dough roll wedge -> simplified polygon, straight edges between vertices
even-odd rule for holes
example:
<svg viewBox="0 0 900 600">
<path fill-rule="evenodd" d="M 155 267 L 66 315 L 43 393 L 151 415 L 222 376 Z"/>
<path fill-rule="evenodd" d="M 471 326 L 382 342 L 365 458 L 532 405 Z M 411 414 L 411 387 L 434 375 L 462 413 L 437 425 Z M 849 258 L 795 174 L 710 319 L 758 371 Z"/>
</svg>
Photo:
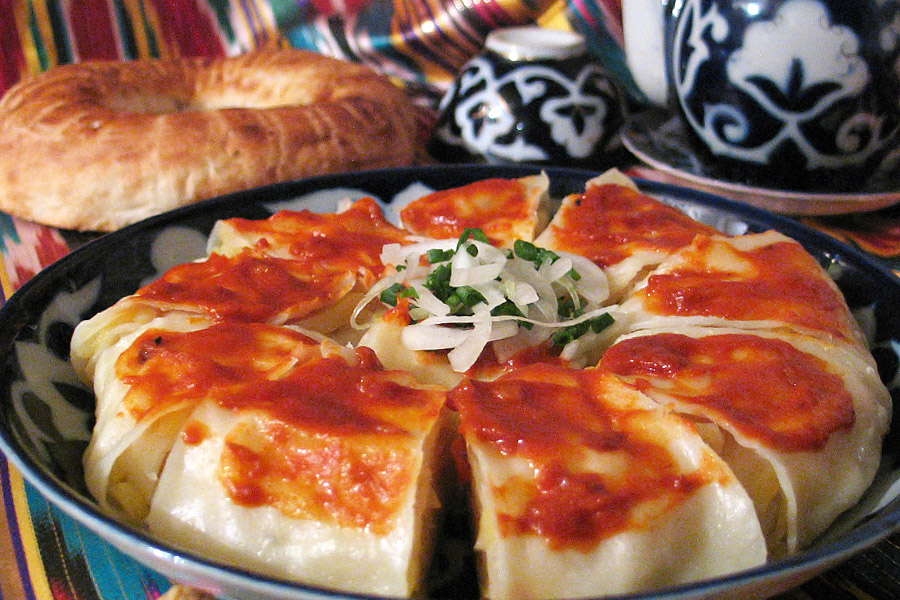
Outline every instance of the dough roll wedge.
<svg viewBox="0 0 900 600">
<path fill-rule="evenodd" d="M 460 429 L 465 440 L 478 521 L 476 547 L 482 566 L 484 596 L 495 600 L 556 598 L 563 589 L 567 597 L 591 597 L 656 588 L 716 576 L 759 565 L 766 559 L 766 547 L 753 504 L 729 468 L 700 437 L 694 426 L 600 368 L 577 370 L 536 363 L 489 382 L 466 381 L 450 393 L 450 401 L 460 414 Z"/>
<path fill-rule="evenodd" d="M 604 355 L 599 366 L 673 410 L 694 419 L 721 457 L 729 464 L 753 499 L 773 556 L 784 556 L 813 542 L 842 512 L 853 506 L 872 481 L 879 464 L 881 443 L 889 425 L 892 411 L 891 399 L 875 368 L 852 345 L 801 334 L 770 331 L 750 332 L 737 328 L 676 326 L 668 329 L 642 330 L 619 338 Z"/>
</svg>

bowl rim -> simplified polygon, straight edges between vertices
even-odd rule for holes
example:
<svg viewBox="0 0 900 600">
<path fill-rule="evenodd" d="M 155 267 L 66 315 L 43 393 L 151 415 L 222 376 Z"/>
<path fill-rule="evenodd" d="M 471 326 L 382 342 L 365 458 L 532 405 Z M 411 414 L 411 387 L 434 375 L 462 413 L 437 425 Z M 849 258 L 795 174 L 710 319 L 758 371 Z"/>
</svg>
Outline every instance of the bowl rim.
<svg viewBox="0 0 900 600">
<path fill-rule="evenodd" d="M 47 472 L 18 443 L 4 420 L 0 425 L 0 451 L 22 476 L 56 507 L 138 562 L 148 564 L 134 555 L 134 551 L 149 552 L 160 563 L 175 563 L 195 577 L 242 587 L 250 585 L 258 592 L 280 598 L 294 597 L 355 600 L 373 599 L 377 596 L 350 593 L 269 577 L 178 549 L 140 529 L 122 522 L 102 512 L 98 505 Z M 325 175 L 259 187 L 206 200 L 152 217 L 91 241 L 45 268 L 9 297 L 0 309 L 0 361 L 6 362 L 21 328 L 13 323 L 13 317 L 25 311 L 30 297 L 45 289 L 53 289 L 72 264 L 139 231 L 159 230 L 222 205 L 238 202 L 262 203 L 261 196 L 271 196 L 286 199 L 315 190 L 353 186 L 347 182 L 389 176 L 408 183 L 426 173 L 451 174 L 474 168 L 486 177 L 517 177 L 544 171 L 552 178 L 588 179 L 601 173 L 584 169 L 495 165 L 439 165 L 380 169 L 357 173 Z M 603 600 L 682 600 L 741 586 L 761 584 L 775 575 L 797 579 L 790 588 L 881 541 L 900 529 L 900 495 L 863 517 L 862 521 L 832 540 L 817 543 L 790 556 L 769 561 L 756 567 L 701 581 L 630 594 L 607 596 Z M 801 242 L 822 244 L 895 289 L 900 299 L 900 279 L 889 269 L 862 251 L 786 217 L 709 193 L 680 186 L 635 178 L 641 190 L 654 195 L 671 195 L 714 208 L 724 208 L 752 224 L 771 226 Z M 804 573 L 812 567 L 817 571 L 808 577 Z"/>
</svg>

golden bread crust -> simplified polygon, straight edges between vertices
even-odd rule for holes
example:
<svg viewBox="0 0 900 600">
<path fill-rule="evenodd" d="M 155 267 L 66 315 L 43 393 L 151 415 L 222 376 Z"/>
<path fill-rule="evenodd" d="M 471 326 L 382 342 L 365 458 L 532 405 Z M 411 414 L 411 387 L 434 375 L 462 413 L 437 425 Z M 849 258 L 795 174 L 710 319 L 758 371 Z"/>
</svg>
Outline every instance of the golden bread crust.
<svg viewBox="0 0 900 600">
<path fill-rule="evenodd" d="M 60 228 L 108 231 L 198 200 L 253 187 L 315 175 L 411 164 L 416 156 L 415 109 L 404 92 L 385 77 L 364 66 L 297 49 L 270 49 L 228 58 L 196 58 L 115 62 L 90 62 L 61 66 L 15 85 L 0 101 L 0 158 L 0 211 Z"/>
</svg>

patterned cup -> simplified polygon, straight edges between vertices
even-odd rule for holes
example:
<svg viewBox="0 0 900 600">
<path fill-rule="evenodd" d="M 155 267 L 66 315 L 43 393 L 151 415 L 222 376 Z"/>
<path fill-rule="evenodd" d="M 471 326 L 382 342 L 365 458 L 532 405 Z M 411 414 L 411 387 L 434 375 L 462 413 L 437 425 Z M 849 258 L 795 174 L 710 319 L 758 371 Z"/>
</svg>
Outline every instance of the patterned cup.
<svg viewBox="0 0 900 600">
<path fill-rule="evenodd" d="M 440 115 L 429 144 L 429 151 L 435 159 L 445 162 L 526 163 L 541 165 L 557 165 L 600 169 L 612 164 L 621 153 L 620 133 L 624 120 L 623 97 L 613 78 L 588 55 L 584 38 L 577 33 L 527 26 L 493 30 L 487 37 L 484 51 L 467 63 L 439 104 Z"/>
<path fill-rule="evenodd" d="M 900 110 L 900 0 L 685 0 L 675 3 L 667 18 L 668 78 L 679 112 L 708 158 L 720 162 L 723 173 L 735 180 L 787 189 L 845 191 L 858 187 L 896 143 Z"/>
</svg>

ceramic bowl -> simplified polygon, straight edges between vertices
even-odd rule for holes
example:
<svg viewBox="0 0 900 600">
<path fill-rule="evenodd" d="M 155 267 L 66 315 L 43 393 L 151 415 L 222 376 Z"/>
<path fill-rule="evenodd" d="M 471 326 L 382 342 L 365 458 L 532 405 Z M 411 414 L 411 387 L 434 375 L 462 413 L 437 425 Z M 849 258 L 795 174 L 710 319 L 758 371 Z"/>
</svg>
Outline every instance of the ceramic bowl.
<svg viewBox="0 0 900 600">
<path fill-rule="evenodd" d="M 516 27 L 494 30 L 487 37 L 484 51 L 467 62 L 439 105 L 440 115 L 429 144 L 430 153 L 441 162 L 522 163 L 602 169 L 613 164 L 621 150 L 620 131 L 624 122 L 623 96 L 615 80 L 588 54 L 585 39 L 577 33 L 536 27 Z"/>
<path fill-rule="evenodd" d="M 756 0 L 748 3 L 729 0 L 686 0 L 669 3 L 667 42 L 670 59 L 667 71 L 672 97 L 698 143 L 729 172 L 729 177 L 786 189 L 853 190 L 878 167 L 879 161 L 896 144 L 900 107 L 900 32 L 895 25 L 900 15 L 900 0 Z"/>
<path fill-rule="evenodd" d="M 264 577 L 247 569 L 221 564 L 198 554 L 180 551 L 165 541 L 104 514 L 85 489 L 80 460 L 90 435 L 94 406 L 94 395 L 78 381 L 67 357 L 73 326 L 147 283 L 173 265 L 203 256 L 206 237 L 217 219 L 236 217 L 262 219 L 281 209 L 335 210 L 343 199 L 373 196 L 384 205 L 389 218 L 405 203 L 428 192 L 493 177 L 519 177 L 539 172 L 533 167 L 455 166 L 396 169 L 320 177 L 247 191 L 183 208 L 109 234 L 80 248 L 35 276 L 0 307 L 0 449 L 39 495 L 44 512 L 49 502 L 73 520 L 75 525 L 50 527 L 47 534 L 66 547 L 83 548 L 87 537 L 97 536 L 108 546 L 83 553 L 57 566 L 84 587 L 77 597 L 107 597 L 90 591 L 106 582 L 118 589 L 142 589 L 131 580 L 149 568 L 174 581 L 204 589 L 222 598 L 282 600 L 346 600 L 360 596 Z M 900 395 L 900 279 L 850 247 L 787 218 L 685 188 L 638 181 L 643 190 L 725 233 L 736 234 L 776 229 L 798 240 L 823 264 L 839 285 L 870 337 L 879 368 L 896 401 Z M 873 485 L 859 503 L 811 546 L 794 555 L 743 572 L 680 586 L 615 598 L 633 600 L 762 599 L 791 588 L 889 536 L 900 527 L 900 450 L 897 421 L 883 448 L 882 465 Z M 451 521 L 435 558 L 429 580 L 429 598 L 444 600 L 477 600 L 471 544 L 464 527 Z M 581 191 L 594 171 L 547 168 L 553 197 Z M 119 567 L 114 548 L 141 566 Z M 127 600 L 149 597 L 138 593 Z"/>
</svg>

